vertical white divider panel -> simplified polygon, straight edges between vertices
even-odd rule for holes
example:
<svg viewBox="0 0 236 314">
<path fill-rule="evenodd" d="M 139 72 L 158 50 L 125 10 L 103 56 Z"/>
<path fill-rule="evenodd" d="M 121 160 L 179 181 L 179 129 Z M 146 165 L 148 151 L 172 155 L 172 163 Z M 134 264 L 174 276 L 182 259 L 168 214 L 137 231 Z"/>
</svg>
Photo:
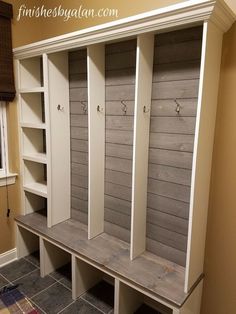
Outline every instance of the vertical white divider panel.
<svg viewBox="0 0 236 314">
<path fill-rule="evenodd" d="M 95 285 L 100 281 L 102 280 L 103 274 L 101 271 L 95 268 L 89 264 L 79 259 L 74 255 L 72 255 L 72 298 L 75 300 Z"/>
<path fill-rule="evenodd" d="M 44 277 L 62 266 L 70 262 L 71 256 L 69 253 L 61 249 L 49 242 L 40 237 L 40 273 L 41 277 Z"/>
<path fill-rule="evenodd" d="M 50 132 L 51 128 L 50 123 L 50 109 L 49 92 L 49 88 L 48 84 L 49 80 L 48 61 L 48 56 L 47 54 L 43 54 L 43 73 L 44 95 L 44 102 L 45 120 L 46 130 L 45 128 L 46 134 L 46 149 L 47 171 L 47 225 L 49 228 L 52 226 L 51 201 L 51 197 L 52 191 L 51 187 L 52 183 L 52 179 L 50 174 L 51 166 L 51 144 L 50 139 L 51 137 Z"/>
<path fill-rule="evenodd" d="M 39 248 L 39 237 L 35 235 L 34 234 L 18 225 L 17 226 L 17 257 L 18 259 L 29 255 L 30 254 L 38 250 Z"/>
<path fill-rule="evenodd" d="M 96 45 L 88 46 L 88 55 L 87 59 L 88 71 L 88 113 L 89 155 L 89 181 L 88 204 L 88 238 L 91 239 L 104 231 L 104 188 L 105 144 L 105 53 L 104 44 L 100 44 Z"/>
<path fill-rule="evenodd" d="M 207 221 L 209 196 L 211 173 L 212 159 L 217 103 L 219 79 L 221 59 L 222 40 L 223 34 L 212 22 L 205 22 L 203 29 L 202 52 L 199 88 L 197 116 L 196 121 L 195 136 L 191 187 L 190 204 L 189 226 L 186 269 L 185 289 L 187 293 L 202 273 L 203 269 L 205 248 L 205 244 Z"/>
<path fill-rule="evenodd" d="M 70 187 L 71 183 L 70 178 L 70 117 L 69 94 L 68 61 L 68 52 L 59 52 L 48 55 L 48 96 L 49 104 L 50 134 L 48 134 L 47 142 L 50 138 L 49 146 L 50 153 L 47 158 L 48 162 L 48 194 L 50 197 L 48 200 L 48 221 L 49 227 L 66 220 L 70 218 L 71 211 L 70 200 Z"/>
<path fill-rule="evenodd" d="M 19 105 L 17 106 L 18 124 L 18 136 L 19 144 L 20 164 L 20 170 L 19 177 L 21 182 L 20 186 L 21 206 L 21 214 L 26 215 L 25 196 L 23 188 L 23 175 L 24 163 L 22 157 L 23 153 L 22 148 L 23 150 L 23 132 L 20 124 L 21 122 L 21 114 L 22 99 L 20 94 L 19 91 L 21 87 L 20 72 L 20 61 L 14 59 L 14 68 L 15 78 L 16 82 L 15 82 L 17 90 L 16 91 L 16 96 L 18 101 L 17 101 Z"/>
<path fill-rule="evenodd" d="M 116 278 L 115 281 L 115 297 L 114 314 L 130 314 L 135 312 L 139 307 L 142 303 L 142 295 L 138 292 L 130 287 L 126 285 L 121 282 Z"/>
<path fill-rule="evenodd" d="M 131 243 L 130 258 L 132 260 L 139 255 L 145 250 L 146 242 L 146 218 L 147 196 L 148 159 L 149 137 L 150 116 L 152 85 L 153 60 L 154 48 L 154 34 L 143 34 L 138 36 L 137 40 L 136 73 L 135 96 L 134 134 L 133 165 L 132 190 L 131 228 Z"/>
</svg>

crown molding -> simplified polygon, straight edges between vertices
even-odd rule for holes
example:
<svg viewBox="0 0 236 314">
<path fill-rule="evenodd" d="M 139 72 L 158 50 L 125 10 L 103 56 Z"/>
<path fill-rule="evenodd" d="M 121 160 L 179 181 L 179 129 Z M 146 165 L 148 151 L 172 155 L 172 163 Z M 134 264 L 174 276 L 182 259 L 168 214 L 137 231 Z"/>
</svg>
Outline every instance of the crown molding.
<svg viewBox="0 0 236 314">
<path fill-rule="evenodd" d="M 139 34 L 147 32 L 160 32 L 167 29 L 173 29 L 182 28 L 193 25 L 198 25 L 210 20 L 223 32 L 226 32 L 234 22 L 236 18 L 234 14 L 226 4 L 221 0 L 191 0 L 166 7 L 115 21 L 78 31 L 59 36 L 16 48 L 13 51 L 15 58 L 19 59 L 31 57 L 45 53 L 51 53 L 63 50 L 67 50 L 102 42 L 107 42 L 123 38 L 133 37 Z"/>
</svg>

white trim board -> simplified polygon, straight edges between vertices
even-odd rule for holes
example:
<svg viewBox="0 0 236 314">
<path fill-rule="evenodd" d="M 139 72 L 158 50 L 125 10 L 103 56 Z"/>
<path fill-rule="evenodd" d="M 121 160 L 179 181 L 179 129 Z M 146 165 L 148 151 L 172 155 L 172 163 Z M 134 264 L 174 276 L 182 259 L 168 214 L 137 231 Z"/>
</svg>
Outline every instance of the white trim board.
<svg viewBox="0 0 236 314">
<path fill-rule="evenodd" d="M 13 50 L 15 58 L 21 59 L 38 55 L 45 53 L 49 53 L 76 48 L 106 41 L 106 42 L 129 37 L 136 36 L 141 33 L 161 31 L 172 28 L 179 28 L 191 25 L 201 24 L 206 21 L 210 20 L 220 29 L 225 33 L 230 27 L 236 18 L 235 14 L 231 10 L 222 0 L 190 0 L 181 3 L 154 10 L 126 18 L 96 26 L 44 40 L 17 48 Z"/>
<path fill-rule="evenodd" d="M 2 267 L 16 260 L 17 258 L 17 249 L 15 248 L 13 249 L 8 251 L 1 254 L 0 255 L 0 267 Z"/>
</svg>

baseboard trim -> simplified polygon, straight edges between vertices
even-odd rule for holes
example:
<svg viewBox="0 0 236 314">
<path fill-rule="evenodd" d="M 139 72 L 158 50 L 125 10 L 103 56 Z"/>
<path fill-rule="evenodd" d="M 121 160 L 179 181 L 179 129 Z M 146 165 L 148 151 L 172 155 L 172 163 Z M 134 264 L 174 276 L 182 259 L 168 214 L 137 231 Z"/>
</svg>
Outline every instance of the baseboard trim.
<svg viewBox="0 0 236 314">
<path fill-rule="evenodd" d="M 0 267 L 4 266 L 16 260 L 17 258 L 17 249 L 15 248 L 13 249 L 8 251 L 1 254 L 0 255 Z"/>
</svg>

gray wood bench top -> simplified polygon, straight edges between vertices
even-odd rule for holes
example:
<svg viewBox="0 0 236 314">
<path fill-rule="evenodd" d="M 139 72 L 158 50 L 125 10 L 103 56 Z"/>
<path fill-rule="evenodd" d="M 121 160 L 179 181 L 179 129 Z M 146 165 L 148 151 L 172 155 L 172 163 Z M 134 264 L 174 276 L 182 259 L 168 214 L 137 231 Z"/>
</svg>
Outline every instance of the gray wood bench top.
<svg viewBox="0 0 236 314">
<path fill-rule="evenodd" d="M 76 220 L 70 219 L 51 228 L 47 228 L 46 216 L 40 212 L 36 212 L 25 216 L 20 216 L 16 218 L 17 224 L 30 230 L 34 233 L 40 235 L 64 248 L 68 251 L 75 254 L 79 257 L 80 256 L 91 263 L 105 270 L 111 274 L 132 283 L 152 295 L 162 299 L 169 303 L 179 307 L 183 304 L 189 295 L 184 292 L 184 280 L 185 268 L 174 263 L 170 262 L 151 253 L 145 252 L 131 262 L 129 255 L 129 244 L 105 233 L 98 236 L 91 240 L 87 239 L 87 227 Z"/>
</svg>

